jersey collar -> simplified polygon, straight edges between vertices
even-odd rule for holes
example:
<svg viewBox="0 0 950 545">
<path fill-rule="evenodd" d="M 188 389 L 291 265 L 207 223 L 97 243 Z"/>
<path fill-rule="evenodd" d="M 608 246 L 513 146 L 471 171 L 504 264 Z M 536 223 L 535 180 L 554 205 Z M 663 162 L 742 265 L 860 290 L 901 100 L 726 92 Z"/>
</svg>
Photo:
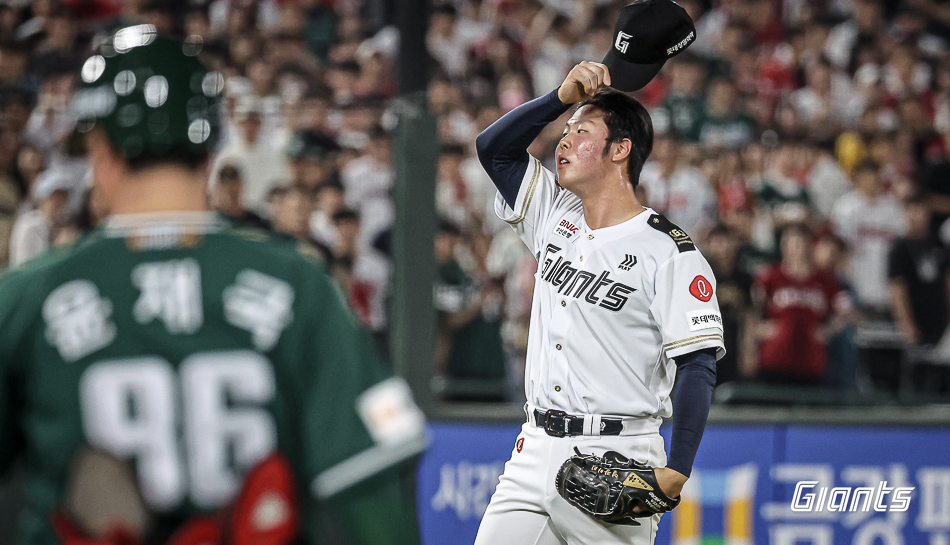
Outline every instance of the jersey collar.
<svg viewBox="0 0 950 545">
<path fill-rule="evenodd" d="M 586 222 L 586 218 L 582 215 L 581 222 L 582 233 L 595 235 L 596 239 L 613 239 L 622 236 L 627 236 L 640 231 L 647 226 L 647 219 L 656 212 L 648 207 L 644 207 L 644 210 L 632 218 L 618 224 L 593 230 Z"/>
<path fill-rule="evenodd" d="M 106 237 L 116 237 L 139 236 L 164 232 L 168 234 L 205 234 L 219 231 L 225 228 L 227 224 L 226 220 L 217 212 L 211 211 L 178 211 L 174 212 L 164 212 L 112 215 L 102 221 L 102 231 Z"/>
</svg>

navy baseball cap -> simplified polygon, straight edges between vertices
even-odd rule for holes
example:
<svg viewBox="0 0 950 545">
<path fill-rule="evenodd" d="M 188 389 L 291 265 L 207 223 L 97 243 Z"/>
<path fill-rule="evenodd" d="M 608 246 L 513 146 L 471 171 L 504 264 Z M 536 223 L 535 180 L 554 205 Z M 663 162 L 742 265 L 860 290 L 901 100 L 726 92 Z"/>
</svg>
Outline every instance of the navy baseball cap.
<svg viewBox="0 0 950 545">
<path fill-rule="evenodd" d="M 639 90 L 654 78 L 667 60 L 684 51 L 696 38 L 696 29 L 686 10 L 671 0 L 640 0 L 621 9 L 614 30 L 612 47 L 602 61 L 609 69 L 612 87 L 627 92 Z"/>
</svg>

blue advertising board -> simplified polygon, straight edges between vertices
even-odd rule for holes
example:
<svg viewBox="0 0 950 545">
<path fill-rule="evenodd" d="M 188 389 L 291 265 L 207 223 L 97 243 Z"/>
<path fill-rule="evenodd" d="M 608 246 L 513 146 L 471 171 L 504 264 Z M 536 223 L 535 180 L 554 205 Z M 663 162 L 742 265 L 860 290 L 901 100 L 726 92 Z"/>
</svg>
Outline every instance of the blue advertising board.
<svg viewBox="0 0 950 545">
<path fill-rule="evenodd" d="M 662 521 L 655 545 L 950 545 L 950 428 L 900 428 L 762 425 L 754 426 L 708 426 L 680 507 Z M 474 540 L 478 524 L 511 451 L 520 428 L 517 424 L 488 425 L 480 424 L 431 423 L 432 445 L 419 466 L 418 493 L 420 520 L 425 545 L 470 545 Z"/>
</svg>

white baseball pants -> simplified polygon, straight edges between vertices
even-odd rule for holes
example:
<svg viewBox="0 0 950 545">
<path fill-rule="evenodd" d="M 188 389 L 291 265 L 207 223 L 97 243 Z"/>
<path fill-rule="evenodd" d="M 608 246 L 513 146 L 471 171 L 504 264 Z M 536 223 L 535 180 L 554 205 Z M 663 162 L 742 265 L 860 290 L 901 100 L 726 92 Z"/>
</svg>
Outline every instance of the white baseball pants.
<svg viewBox="0 0 950 545">
<path fill-rule="evenodd" d="M 660 516 L 639 518 L 640 526 L 618 525 L 605 523 L 590 517 L 560 497 L 555 488 L 555 479 L 560 466 L 573 454 L 575 446 L 584 454 L 602 455 L 605 451 L 614 450 L 625 456 L 655 467 L 665 467 L 666 457 L 663 439 L 655 429 L 649 429 L 638 435 L 552 437 L 532 423 L 525 423 L 479 527 L 475 545 L 653 545 Z"/>
</svg>

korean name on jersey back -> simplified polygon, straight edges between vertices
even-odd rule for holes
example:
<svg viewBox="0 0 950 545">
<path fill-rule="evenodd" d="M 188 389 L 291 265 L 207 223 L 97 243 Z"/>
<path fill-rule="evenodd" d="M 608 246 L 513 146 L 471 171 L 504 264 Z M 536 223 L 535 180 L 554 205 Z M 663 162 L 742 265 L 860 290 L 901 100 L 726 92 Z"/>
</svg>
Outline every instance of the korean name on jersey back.
<svg viewBox="0 0 950 545">
<path fill-rule="evenodd" d="M 621 311 L 629 299 L 630 294 L 634 293 L 637 289 L 611 279 L 610 272 L 605 270 L 598 273 L 578 269 L 572 266 L 572 261 L 559 257 L 555 261 L 552 255 L 559 252 L 563 249 L 550 243 L 545 250 L 544 259 L 540 275 L 542 280 L 558 288 L 558 293 L 570 297 L 616 312 Z"/>
</svg>

